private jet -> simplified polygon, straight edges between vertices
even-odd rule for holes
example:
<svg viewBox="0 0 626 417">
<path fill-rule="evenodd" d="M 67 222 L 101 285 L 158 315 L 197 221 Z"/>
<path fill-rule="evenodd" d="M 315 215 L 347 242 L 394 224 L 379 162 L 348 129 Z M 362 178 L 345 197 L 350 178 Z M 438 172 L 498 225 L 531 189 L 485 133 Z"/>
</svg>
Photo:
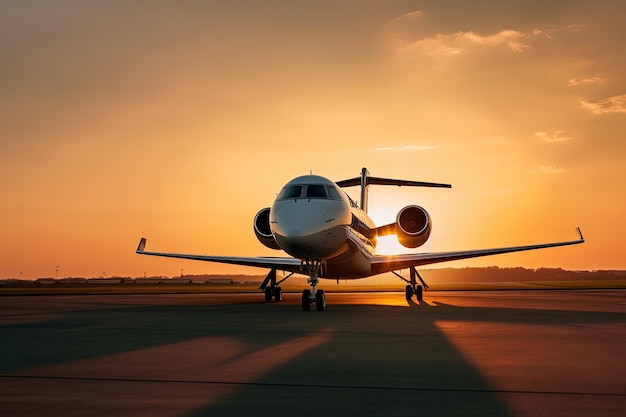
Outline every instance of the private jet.
<svg viewBox="0 0 626 417">
<path fill-rule="evenodd" d="M 204 261 L 267 268 L 269 272 L 259 288 L 264 294 L 266 302 L 282 300 L 282 290 L 280 284 L 295 274 L 307 275 L 310 287 L 302 291 L 302 309 L 308 311 L 314 303 L 317 311 L 326 310 L 326 293 L 318 288 L 319 278 L 337 280 L 359 279 L 390 272 L 406 282 L 405 292 L 407 301 L 411 301 L 414 296 L 419 301 L 423 301 L 423 291 L 429 287 L 415 268 L 420 266 L 456 260 L 546 248 L 579 244 L 585 242 L 581 230 L 577 227 L 578 239 L 569 241 L 489 249 L 427 253 L 412 253 L 397 255 L 378 255 L 375 250 L 378 237 L 395 234 L 400 244 L 407 248 L 417 248 L 426 243 L 431 233 L 432 226 L 431 217 L 425 209 L 417 205 L 406 206 L 397 213 L 396 222 L 377 227 L 367 214 L 369 185 L 452 188 L 450 184 L 391 179 L 371 176 L 367 169 L 363 168 L 359 177 L 335 182 L 319 175 L 304 175 L 291 180 L 281 189 L 271 207 L 264 208 L 255 215 L 253 225 L 255 235 L 262 244 L 269 248 L 286 252 L 291 257 L 231 257 L 145 251 L 146 239 L 142 237 L 136 250 L 137 254 Z M 355 203 L 342 188 L 360 186 L 360 204 Z M 402 269 L 409 269 L 409 280 L 398 273 Z M 277 271 L 282 271 L 287 276 L 277 281 Z"/>
</svg>

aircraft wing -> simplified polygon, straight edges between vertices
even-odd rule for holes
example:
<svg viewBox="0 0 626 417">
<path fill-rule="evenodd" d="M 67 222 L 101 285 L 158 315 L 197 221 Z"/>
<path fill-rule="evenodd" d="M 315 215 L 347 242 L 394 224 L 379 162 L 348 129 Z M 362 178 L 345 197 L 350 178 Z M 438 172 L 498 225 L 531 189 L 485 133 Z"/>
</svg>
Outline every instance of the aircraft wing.
<svg viewBox="0 0 626 417">
<path fill-rule="evenodd" d="M 405 254 L 401 255 L 377 255 L 372 258 L 372 272 L 378 274 L 418 266 L 443 262 L 486 256 L 500 254 L 538 249 L 579 244 L 585 242 L 582 233 L 578 227 L 577 230 L 579 238 L 575 240 L 561 242 L 522 246 L 488 249 L 461 251 L 430 253 Z"/>
<path fill-rule="evenodd" d="M 137 254 L 156 256 L 213 262 L 247 266 L 266 268 L 294 272 L 301 272 L 301 260 L 289 257 L 238 257 L 218 256 L 202 255 L 156 252 L 145 251 L 146 239 L 142 237 L 136 251 Z"/>
</svg>

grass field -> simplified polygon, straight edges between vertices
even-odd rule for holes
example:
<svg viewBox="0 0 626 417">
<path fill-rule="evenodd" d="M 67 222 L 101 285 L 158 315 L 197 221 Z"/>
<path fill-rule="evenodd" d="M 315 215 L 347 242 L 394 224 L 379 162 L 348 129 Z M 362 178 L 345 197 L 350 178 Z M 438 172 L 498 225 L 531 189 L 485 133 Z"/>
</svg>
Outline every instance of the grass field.
<svg viewBox="0 0 626 417">
<path fill-rule="evenodd" d="M 0 287 L 0 296 L 37 295 L 79 295 L 136 294 L 185 294 L 214 293 L 241 293 L 260 292 L 255 284 L 210 285 L 206 284 L 140 284 L 96 285 L 91 284 L 77 285 L 55 284 L 49 285 L 34 284 L 27 286 L 8 286 Z M 583 281 L 533 281 L 511 282 L 469 283 L 456 283 L 430 284 L 430 291 L 479 291 L 502 290 L 579 290 L 602 289 L 626 289 L 626 280 L 587 280 Z M 404 286 L 401 282 L 396 285 L 352 285 L 348 284 L 322 281 L 319 287 L 329 293 L 336 292 L 368 292 L 389 291 L 404 292 Z M 295 285 L 282 285 L 283 292 L 300 293 L 305 286 Z"/>
</svg>

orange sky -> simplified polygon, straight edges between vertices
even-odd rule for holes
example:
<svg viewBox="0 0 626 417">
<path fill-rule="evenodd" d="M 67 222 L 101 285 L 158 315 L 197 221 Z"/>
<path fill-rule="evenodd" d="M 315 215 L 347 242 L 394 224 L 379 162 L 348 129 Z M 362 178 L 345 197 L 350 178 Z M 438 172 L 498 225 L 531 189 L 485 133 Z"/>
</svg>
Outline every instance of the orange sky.
<svg viewBox="0 0 626 417">
<path fill-rule="evenodd" d="M 372 187 L 369 208 L 376 223 L 392 222 L 403 205 L 417 203 L 426 208 L 434 219 L 431 240 L 417 251 L 472 249 L 575 239 L 574 227 L 581 226 L 587 240 L 584 245 L 441 264 L 455 267 L 488 265 L 585 269 L 626 269 L 624 245 L 626 194 L 626 56 L 624 51 L 626 3 L 619 1 L 484 1 L 206 2 L 54 2 L 30 1 L 0 2 L 0 176 L 2 180 L 0 278 L 54 276 L 56 264 L 61 276 L 135 275 L 238 272 L 262 275 L 263 270 L 138 256 L 133 253 L 140 236 L 148 237 L 148 249 L 227 255 L 279 255 L 257 243 L 251 224 L 256 211 L 269 205 L 286 180 L 310 172 L 338 180 L 356 176 L 364 165 L 376 176 L 452 183 L 452 190 Z"/>
</svg>

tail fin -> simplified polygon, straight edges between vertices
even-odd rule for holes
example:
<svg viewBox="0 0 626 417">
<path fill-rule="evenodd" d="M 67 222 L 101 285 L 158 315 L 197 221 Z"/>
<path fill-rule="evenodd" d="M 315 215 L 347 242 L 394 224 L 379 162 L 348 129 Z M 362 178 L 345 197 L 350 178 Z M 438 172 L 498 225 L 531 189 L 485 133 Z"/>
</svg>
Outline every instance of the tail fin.
<svg viewBox="0 0 626 417">
<path fill-rule="evenodd" d="M 370 184 L 377 185 L 413 186 L 418 187 L 452 188 L 450 184 L 435 183 L 393 179 L 378 177 L 373 177 L 369 176 L 369 171 L 364 167 L 361 172 L 361 176 L 337 182 L 336 184 L 340 187 L 349 187 L 359 185 L 361 186 L 361 193 L 360 208 L 365 212 L 367 212 L 368 202 L 368 190 Z"/>
</svg>

